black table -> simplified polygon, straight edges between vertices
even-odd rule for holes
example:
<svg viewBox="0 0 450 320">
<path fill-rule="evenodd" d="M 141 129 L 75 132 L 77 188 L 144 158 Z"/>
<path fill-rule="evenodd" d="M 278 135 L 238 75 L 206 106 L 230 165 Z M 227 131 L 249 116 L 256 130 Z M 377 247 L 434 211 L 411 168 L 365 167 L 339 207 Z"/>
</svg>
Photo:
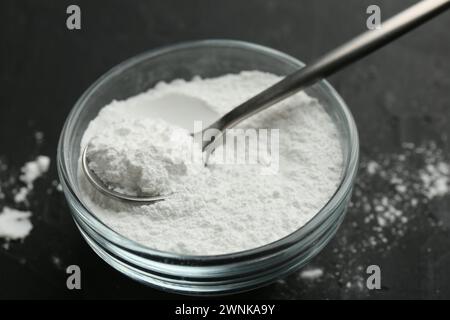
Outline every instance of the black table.
<svg viewBox="0 0 450 320">
<path fill-rule="evenodd" d="M 0 298 L 172 298 L 176 296 L 148 288 L 126 278 L 102 262 L 81 238 L 72 220 L 63 196 L 53 185 L 57 179 L 55 159 L 57 141 L 65 118 L 76 100 L 93 81 L 117 63 L 146 50 L 182 41 L 211 38 L 226 38 L 244 40 L 272 47 L 307 61 L 366 29 L 366 9 L 373 1 L 350 0 L 342 1 L 325 0 L 175 1 L 66 1 L 2 0 L 0 6 L 0 160 L 9 167 L 0 172 L 0 180 L 18 176 L 21 165 L 40 154 L 52 156 L 52 164 L 48 174 L 36 182 L 29 205 L 15 204 L 7 190 L 5 199 L 0 200 L 0 208 L 6 205 L 33 211 L 33 230 L 23 243 L 12 242 L 8 249 L 0 247 Z M 411 34 L 329 79 L 347 102 L 354 115 L 360 131 L 362 168 L 352 206 L 344 223 L 333 240 L 312 262 L 309 268 L 320 268 L 324 274 L 317 279 L 303 279 L 298 272 L 265 288 L 238 295 L 232 298 L 273 298 L 286 299 L 311 298 L 450 298 L 450 211 L 450 197 L 445 195 L 424 203 L 420 202 L 413 211 L 404 206 L 403 215 L 411 219 L 402 232 L 388 237 L 386 244 L 363 245 L 375 235 L 374 224 L 365 222 L 369 210 L 362 209 L 361 204 L 384 193 L 390 196 L 392 186 L 376 183 L 366 169 L 367 162 L 403 152 L 402 142 L 412 142 L 417 145 L 434 143 L 446 162 L 449 158 L 450 148 L 446 138 L 450 132 L 450 35 L 450 12 Z M 65 267 L 72 264 L 80 265 L 82 272 L 82 291 L 67 291 Z M 82 30 L 70 32 L 66 27 L 66 9 L 69 4 L 78 4 L 82 12 Z M 366 267 L 372 264 L 380 266 L 382 273 L 382 290 L 371 290 L 365 288 Z M 415 1 L 377 1 L 385 18 Z M 44 134 L 44 141 L 36 141 L 36 131 Z M 405 163 L 406 169 L 414 173 L 414 164 Z"/>
</svg>

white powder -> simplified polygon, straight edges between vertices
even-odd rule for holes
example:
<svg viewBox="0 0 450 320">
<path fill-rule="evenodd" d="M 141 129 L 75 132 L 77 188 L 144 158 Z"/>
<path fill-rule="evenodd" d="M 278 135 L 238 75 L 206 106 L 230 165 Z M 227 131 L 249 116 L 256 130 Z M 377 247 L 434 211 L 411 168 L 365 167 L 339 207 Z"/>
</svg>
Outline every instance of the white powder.
<svg viewBox="0 0 450 320">
<path fill-rule="evenodd" d="M 367 168 L 367 172 L 371 175 L 373 175 L 378 171 L 379 167 L 378 163 L 377 163 L 374 161 L 370 161 L 369 163 L 368 161 Z"/>
<path fill-rule="evenodd" d="M 344 290 L 349 293 L 355 291 L 360 298 L 362 293 L 370 294 L 365 285 L 367 264 L 360 257 L 380 257 L 388 259 L 410 245 L 410 239 L 416 239 L 418 234 L 447 234 L 449 225 L 447 205 L 450 198 L 450 163 L 447 142 L 443 143 L 444 149 L 435 142 L 426 140 L 418 144 L 405 143 L 394 153 L 377 152 L 373 154 L 362 154 L 360 171 L 355 184 L 353 195 L 346 221 L 331 245 L 333 254 L 338 257 L 333 270 L 329 269 L 329 261 L 321 257 L 315 261 L 317 265 L 323 264 L 328 270 L 324 275 L 328 280 L 333 280 L 346 284 Z M 431 250 L 425 243 L 423 250 L 425 255 L 430 254 Z"/>
<path fill-rule="evenodd" d="M 32 225 L 29 219 L 31 215 L 31 212 L 26 212 L 4 207 L 2 212 L 0 212 L 0 238 L 5 238 L 8 240 L 16 240 L 25 238 L 30 232 L 32 228 Z"/>
<path fill-rule="evenodd" d="M 34 181 L 48 171 L 50 163 L 50 158 L 46 156 L 40 155 L 33 161 L 27 162 L 21 169 L 21 173 L 19 180 L 26 186 L 18 187 L 16 177 L 11 176 L 5 181 L 0 181 L 0 188 L 8 189 L 8 195 L 13 195 L 14 202 L 19 203 L 25 202 L 20 206 L 29 208 L 28 196 L 30 192 L 34 187 Z M 22 211 L 11 208 L 5 206 L 0 213 L 0 238 L 4 238 L 7 240 L 15 240 L 24 239 L 30 232 L 33 227 L 30 218 L 32 214 L 31 211 Z M 6 165 L 0 164 L 0 173 L 7 170 Z M 9 242 L 7 242 L 2 246 L 6 249 L 9 248 Z M 0 189 L 0 199 L 5 198 Z"/>
<path fill-rule="evenodd" d="M 26 200 L 29 193 L 33 188 L 34 181 L 48 171 L 50 164 L 50 158 L 46 156 L 40 155 L 33 161 L 27 162 L 21 169 L 22 174 L 19 179 L 27 185 L 20 188 L 18 192 L 14 196 L 14 200 L 17 204 Z"/>
<path fill-rule="evenodd" d="M 129 119 L 125 118 L 112 123 L 100 135 L 94 136 L 90 143 L 88 151 L 89 166 L 104 183 L 115 190 L 126 194 L 139 195 L 161 195 L 173 193 L 177 190 L 176 184 L 183 184 L 182 178 L 187 175 L 194 175 L 204 168 L 200 160 L 196 167 L 194 163 L 187 163 L 194 141 L 187 130 L 171 125 L 163 120 L 155 119 Z"/>
<path fill-rule="evenodd" d="M 377 222 L 375 229 L 379 232 L 373 236 L 378 241 L 369 241 L 373 244 L 387 243 L 386 232 L 393 233 L 398 236 L 403 236 L 407 229 L 409 221 L 414 218 L 413 211 L 420 204 L 424 205 L 436 198 L 444 197 L 450 193 L 450 166 L 447 159 L 442 155 L 442 150 L 438 149 L 435 144 L 431 143 L 417 146 L 411 143 L 404 143 L 402 153 L 396 154 L 380 154 L 377 160 L 362 161 L 362 166 L 366 168 L 367 176 L 363 175 L 358 176 L 360 180 L 355 187 L 355 195 L 359 197 L 358 201 L 354 200 L 352 205 L 362 209 L 366 214 L 365 223 Z M 392 191 L 378 194 L 377 185 L 392 187 Z M 362 194 L 374 193 L 371 199 Z"/>
<path fill-rule="evenodd" d="M 424 169 L 420 171 L 420 177 L 424 186 L 426 195 L 430 200 L 437 196 L 442 196 L 450 192 L 450 187 L 449 189 L 450 181 L 450 165 L 442 161 L 434 164 L 430 163 L 426 165 Z"/>
<path fill-rule="evenodd" d="M 24 182 L 29 186 L 32 186 L 33 182 L 38 178 L 44 173 L 47 172 L 50 164 L 50 158 L 42 155 L 37 157 L 34 161 L 27 162 L 21 170 L 22 171 L 22 175 L 20 176 L 20 180 Z"/>
<path fill-rule="evenodd" d="M 29 188 L 25 187 L 21 187 L 18 192 L 14 195 L 14 200 L 17 204 L 18 203 L 25 201 L 27 197 L 30 190 Z"/>
<path fill-rule="evenodd" d="M 161 191 L 161 185 L 177 191 L 166 200 L 150 205 L 134 205 L 107 198 L 95 190 L 80 171 L 79 175 L 81 191 L 86 204 L 103 222 L 122 235 L 149 247 L 165 251 L 185 254 L 208 255 L 229 253 L 254 248 L 277 240 L 293 232 L 305 224 L 321 209 L 334 193 L 341 178 L 343 158 L 337 129 L 318 101 L 302 92 L 243 122 L 239 127 L 279 129 L 279 170 L 277 174 L 261 175 L 261 165 L 237 165 L 217 164 L 199 167 L 177 157 L 178 151 L 183 150 L 190 138 L 181 128 L 143 116 L 145 110 L 151 108 L 157 99 L 175 94 L 179 97 L 196 98 L 206 102 L 219 116 L 281 79 L 275 75 L 253 71 L 210 79 L 195 78 L 191 81 L 176 80 L 170 83 L 160 83 L 153 89 L 124 101 L 115 101 L 102 109 L 96 119 L 91 122 L 82 139 L 81 150 L 91 141 L 93 150 L 90 154 L 93 170 L 113 187 L 136 193 Z"/>
<path fill-rule="evenodd" d="M 301 279 L 308 280 L 314 280 L 318 279 L 323 276 L 323 269 L 319 268 L 311 268 L 309 269 L 308 269 L 301 271 L 300 276 Z"/>
</svg>

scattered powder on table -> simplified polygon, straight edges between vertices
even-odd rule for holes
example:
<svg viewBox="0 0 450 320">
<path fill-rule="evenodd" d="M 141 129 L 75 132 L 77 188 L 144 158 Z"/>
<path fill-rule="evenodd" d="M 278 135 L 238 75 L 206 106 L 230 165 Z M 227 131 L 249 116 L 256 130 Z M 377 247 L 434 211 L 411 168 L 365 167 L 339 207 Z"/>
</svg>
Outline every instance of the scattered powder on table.
<svg viewBox="0 0 450 320">
<path fill-rule="evenodd" d="M 442 148 L 432 141 L 425 141 L 419 144 L 403 143 L 396 152 L 390 153 L 375 151 L 371 154 L 365 153 L 361 155 L 361 167 L 354 188 L 351 204 L 344 222 L 333 240 L 324 251 L 330 251 L 315 257 L 313 270 L 320 269 L 324 271 L 320 282 L 304 278 L 303 270 L 298 273 L 297 277 L 291 277 L 289 281 L 278 281 L 275 288 L 279 294 L 290 293 L 285 297 L 290 298 L 299 293 L 307 293 L 311 287 L 320 292 L 325 290 L 332 296 L 339 296 L 344 299 L 368 297 L 373 297 L 374 291 L 367 288 L 366 283 L 368 276 L 367 269 L 369 265 L 391 261 L 392 257 L 411 245 L 410 240 L 428 234 L 447 234 L 450 226 L 447 207 L 450 196 L 450 156 L 448 147 Z M 382 285 L 388 288 L 395 285 L 395 276 L 382 280 Z M 424 259 L 436 249 L 427 248 L 425 252 L 423 247 L 417 249 L 419 253 L 425 255 Z M 306 288 L 303 292 L 298 288 Z"/>
<path fill-rule="evenodd" d="M 36 131 L 34 135 L 36 142 L 38 145 L 42 144 L 42 143 L 44 139 L 44 133 L 40 131 Z"/>
<path fill-rule="evenodd" d="M 365 213 L 364 223 L 369 224 L 374 224 L 373 228 L 377 232 L 367 240 L 374 246 L 379 243 L 388 243 L 388 234 L 402 236 L 407 231 L 408 223 L 415 218 L 414 212 L 418 206 L 426 204 L 435 198 L 447 195 L 450 191 L 450 165 L 443 155 L 441 150 L 432 142 L 418 146 L 411 143 L 403 143 L 401 152 L 392 154 L 381 154 L 367 162 L 363 160 L 361 165 L 365 170 L 361 171 L 355 187 L 354 196 L 351 205 L 354 209 L 361 210 Z M 371 199 L 366 195 L 370 192 L 372 194 Z"/>
<path fill-rule="evenodd" d="M 3 192 L 1 182 L 0 185 L 0 200 L 3 200 L 5 198 L 5 194 Z M 1 167 L 1 163 L 0 161 L 0 165 Z"/>
<path fill-rule="evenodd" d="M 16 240 L 25 238 L 30 232 L 32 228 L 32 225 L 29 219 L 31 215 L 31 212 L 19 211 L 5 206 L 0 214 L 0 238 L 4 238 L 8 240 Z"/>
<path fill-rule="evenodd" d="M 50 164 L 50 158 L 46 156 L 40 155 L 33 161 L 28 162 L 22 167 L 21 172 L 22 170 L 22 174 L 19 179 L 28 185 L 27 186 L 32 187 L 33 182 L 38 178 L 44 173 L 48 171 Z"/>
<path fill-rule="evenodd" d="M 62 186 L 58 180 L 53 180 L 51 184 L 54 190 L 59 191 L 57 192 L 61 192 L 63 191 Z M 50 190 L 52 190 L 51 188 Z"/>
<path fill-rule="evenodd" d="M 50 165 L 50 158 L 46 156 L 40 155 L 33 161 L 28 162 L 21 168 L 22 175 L 20 176 L 20 180 L 25 183 L 25 186 L 20 188 L 18 192 L 15 195 L 14 199 L 16 203 L 25 201 L 29 193 L 33 188 L 33 184 L 36 179 L 46 172 L 47 172 Z"/>
<path fill-rule="evenodd" d="M 177 156 L 178 152 L 193 144 L 187 131 L 164 121 L 145 117 L 132 111 L 150 108 L 156 99 L 173 95 L 200 99 L 221 115 L 279 80 L 279 76 L 255 71 L 251 71 L 208 79 L 195 78 L 191 81 L 178 80 L 168 83 L 159 83 L 154 89 L 123 101 L 115 101 L 104 107 L 89 125 L 81 142 L 81 150 L 90 142 L 93 150 L 90 154 L 93 170 L 115 188 L 122 188 L 135 193 L 177 190 L 164 201 L 149 205 L 133 205 L 108 198 L 96 191 L 80 171 L 79 176 L 82 200 L 104 223 L 123 236 L 155 249 L 183 254 L 206 255 L 229 253 L 254 248 L 277 240 L 291 233 L 309 221 L 325 204 L 334 193 L 341 179 L 343 160 L 338 130 L 329 116 L 317 100 L 301 92 L 239 124 L 241 128 L 260 128 L 279 129 L 279 172 L 270 174 L 261 174 L 268 164 L 263 160 L 255 164 L 239 165 L 228 165 L 215 162 L 207 167 L 185 161 Z M 160 148 L 170 141 L 172 149 L 166 157 Z M 176 145 L 177 138 L 187 144 Z"/>
<path fill-rule="evenodd" d="M 314 280 L 318 279 L 324 275 L 323 269 L 319 268 L 307 268 L 309 269 L 302 270 L 300 274 L 300 278 L 306 280 Z"/>
<path fill-rule="evenodd" d="M 54 255 L 52 256 L 51 257 L 51 261 L 56 268 L 58 269 L 62 269 L 63 267 L 63 263 L 60 257 L 59 257 L 55 255 Z"/>
<path fill-rule="evenodd" d="M 375 261 L 373 257 L 379 258 L 388 255 L 400 247 L 408 245 L 408 234 L 442 229 L 448 231 L 448 212 L 442 209 L 441 203 L 445 204 L 450 195 L 450 166 L 449 155 L 433 142 L 429 141 L 417 145 L 405 142 L 397 153 L 377 153 L 371 156 L 363 155 L 361 161 L 361 167 L 356 182 L 352 199 L 345 222 L 339 231 L 335 240 L 331 244 L 332 250 L 336 257 L 336 265 L 332 266 L 329 261 L 323 260 L 322 256 L 316 257 L 316 263 L 321 263 L 327 267 L 328 272 L 323 275 L 328 280 L 335 279 L 343 284 L 343 290 L 351 295 L 351 292 L 369 292 L 365 285 L 367 277 L 366 267 Z M 364 264 L 362 257 L 369 256 L 368 261 Z"/>
<path fill-rule="evenodd" d="M 50 164 L 50 158 L 46 156 L 40 155 L 34 160 L 26 163 L 21 169 L 21 174 L 18 180 L 13 176 L 8 177 L 5 181 L 0 181 L 0 199 L 4 199 L 5 195 L 1 189 L 8 189 L 8 194 L 11 194 L 15 203 L 20 203 L 22 207 L 24 206 L 28 208 L 28 199 L 30 191 L 33 190 L 35 180 L 42 176 L 46 172 L 48 171 Z M 32 214 L 31 211 L 23 211 L 4 206 L 0 214 L 0 238 L 6 239 L 7 241 L 12 240 L 25 239 L 32 229 L 32 225 L 30 218 Z M 0 164 L 1 174 L 7 170 L 6 164 Z M 17 188 L 17 181 L 20 181 L 24 186 Z"/>
<path fill-rule="evenodd" d="M 449 193 L 450 175 L 450 165 L 444 162 L 440 162 L 436 164 L 431 163 L 426 165 L 426 166 L 420 173 L 420 177 L 424 186 L 425 194 L 427 198 L 432 199 L 438 196 L 442 196 Z"/>
</svg>

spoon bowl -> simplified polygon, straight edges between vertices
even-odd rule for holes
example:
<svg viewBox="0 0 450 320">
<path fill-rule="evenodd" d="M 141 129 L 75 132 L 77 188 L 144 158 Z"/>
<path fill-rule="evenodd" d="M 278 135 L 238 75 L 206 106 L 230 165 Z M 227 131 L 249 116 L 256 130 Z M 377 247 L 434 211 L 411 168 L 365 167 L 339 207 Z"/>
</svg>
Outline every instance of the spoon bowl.
<svg viewBox="0 0 450 320">
<path fill-rule="evenodd" d="M 89 142 L 84 149 L 82 153 L 81 159 L 82 165 L 82 169 L 88 181 L 99 191 L 106 196 L 122 201 L 125 201 L 135 203 L 152 203 L 164 200 L 169 196 L 158 195 L 154 196 L 130 195 L 124 193 L 118 192 L 107 187 L 107 185 L 90 169 L 87 156 L 89 146 Z"/>
</svg>

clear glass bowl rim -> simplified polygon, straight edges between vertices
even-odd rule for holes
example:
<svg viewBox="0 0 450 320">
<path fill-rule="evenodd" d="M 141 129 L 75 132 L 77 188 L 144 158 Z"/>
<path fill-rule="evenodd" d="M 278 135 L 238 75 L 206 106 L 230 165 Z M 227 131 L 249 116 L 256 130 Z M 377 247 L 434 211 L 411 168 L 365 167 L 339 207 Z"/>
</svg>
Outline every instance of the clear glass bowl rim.
<svg viewBox="0 0 450 320">
<path fill-rule="evenodd" d="M 291 246 L 299 241 L 307 234 L 313 230 L 329 216 L 324 213 L 331 215 L 352 189 L 353 183 L 358 169 L 359 153 L 359 143 L 358 132 L 353 117 L 346 104 L 336 91 L 326 80 L 322 80 L 316 84 L 329 93 L 335 99 L 336 105 L 341 108 L 348 127 L 350 140 L 348 154 L 340 183 L 332 197 L 305 225 L 288 235 L 271 243 L 252 249 L 231 253 L 216 255 L 186 255 L 162 251 L 148 247 L 125 237 L 110 228 L 100 220 L 85 206 L 71 179 L 67 167 L 65 148 L 70 145 L 68 133 L 77 117 L 83 110 L 84 103 L 96 89 L 111 78 L 126 69 L 142 61 L 170 52 L 192 48 L 211 47 L 238 48 L 250 51 L 255 51 L 283 59 L 287 62 L 296 65 L 299 69 L 304 67 L 304 63 L 289 55 L 274 49 L 245 41 L 222 39 L 209 39 L 184 42 L 172 45 L 157 48 L 137 55 L 120 63 L 108 71 L 90 86 L 77 101 L 68 116 L 63 127 L 59 140 L 57 151 L 57 160 L 58 174 L 66 197 L 69 202 L 68 194 L 76 200 L 77 212 L 89 226 L 104 238 L 122 248 L 145 256 L 170 263 L 179 263 L 186 264 L 187 262 L 216 265 L 231 260 L 235 262 L 250 260 L 269 255 Z"/>
</svg>

